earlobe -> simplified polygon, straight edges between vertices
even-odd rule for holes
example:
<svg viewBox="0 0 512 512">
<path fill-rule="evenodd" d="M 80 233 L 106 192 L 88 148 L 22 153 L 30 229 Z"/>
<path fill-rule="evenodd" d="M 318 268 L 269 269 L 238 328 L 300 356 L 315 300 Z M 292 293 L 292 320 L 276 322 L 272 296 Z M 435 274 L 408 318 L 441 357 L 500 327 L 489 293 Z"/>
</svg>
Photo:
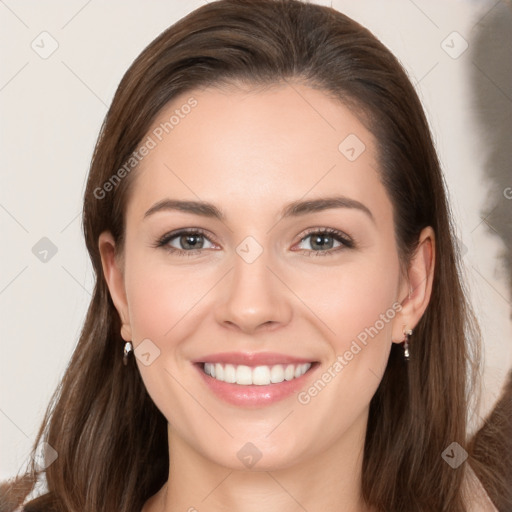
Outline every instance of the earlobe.
<svg viewBox="0 0 512 512">
<path fill-rule="evenodd" d="M 98 241 L 98 245 L 102 263 L 103 272 L 112 300 L 121 320 L 121 336 L 126 341 L 132 341 L 132 336 L 131 327 L 123 274 L 122 263 L 116 252 L 116 244 L 112 235 L 108 230 L 100 234 Z"/>
<path fill-rule="evenodd" d="M 431 227 L 425 227 L 420 234 L 418 245 L 410 263 L 407 274 L 407 282 L 403 283 L 406 288 L 405 297 L 401 303 L 402 309 L 393 329 L 393 342 L 400 343 L 404 340 L 405 332 L 414 329 L 424 313 L 430 301 L 435 267 L 435 233 Z"/>
</svg>

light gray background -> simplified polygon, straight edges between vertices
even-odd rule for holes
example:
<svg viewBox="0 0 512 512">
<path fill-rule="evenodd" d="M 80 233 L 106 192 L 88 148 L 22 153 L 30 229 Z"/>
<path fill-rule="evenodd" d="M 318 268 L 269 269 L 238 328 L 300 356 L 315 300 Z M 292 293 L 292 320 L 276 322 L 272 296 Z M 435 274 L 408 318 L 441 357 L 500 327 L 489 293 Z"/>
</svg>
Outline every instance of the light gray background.
<svg viewBox="0 0 512 512">
<path fill-rule="evenodd" d="M 81 233 L 81 202 L 87 170 L 98 131 L 120 79 L 137 54 L 164 29 L 204 1 L 150 1 L 30 1 L 0 0 L 2 63 L 0 73 L 1 157 L 0 222 L 2 235 L 0 275 L 1 346 L 0 365 L 0 480 L 13 476 L 26 461 L 49 398 L 61 378 L 76 343 L 92 290 L 92 274 Z M 465 273 L 482 327 L 485 344 L 484 396 L 480 416 L 493 406 L 512 362 L 511 286 L 512 216 L 511 128 L 512 121 L 512 11 L 506 1 L 434 0 L 339 0 L 331 4 L 369 28 L 399 57 L 416 85 L 430 121 L 446 177 L 464 256 Z M 31 250 L 45 236 L 57 247 L 57 254 L 42 263 Z M 470 46 L 457 58 L 452 58 L 464 48 L 465 40 Z M 55 52 L 47 57 L 52 44 L 59 44 Z"/>
</svg>

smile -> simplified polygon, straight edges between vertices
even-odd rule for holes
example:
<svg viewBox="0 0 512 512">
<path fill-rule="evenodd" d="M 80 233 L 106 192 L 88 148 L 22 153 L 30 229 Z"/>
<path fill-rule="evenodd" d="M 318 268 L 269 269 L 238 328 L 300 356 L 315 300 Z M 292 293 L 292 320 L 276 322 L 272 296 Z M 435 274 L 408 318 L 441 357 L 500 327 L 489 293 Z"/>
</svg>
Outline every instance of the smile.
<svg viewBox="0 0 512 512">
<path fill-rule="evenodd" d="M 221 401 L 237 407 L 250 408 L 260 408 L 279 402 L 298 393 L 307 386 L 321 366 L 319 362 L 305 357 L 298 357 L 286 354 L 265 352 L 259 353 L 224 352 L 214 354 L 204 355 L 192 361 L 198 375 L 210 393 Z"/>
<path fill-rule="evenodd" d="M 244 386 L 254 385 L 263 386 L 273 384 L 277 384 L 299 378 L 307 372 L 311 367 L 312 363 L 294 364 L 278 364 L 270 366 L 264 365 L 253 367 L 245 365 L 239 365 L 216 363 L 203 363 L 203 369 L 204 373 L 219 381 Z"/>
</svg>

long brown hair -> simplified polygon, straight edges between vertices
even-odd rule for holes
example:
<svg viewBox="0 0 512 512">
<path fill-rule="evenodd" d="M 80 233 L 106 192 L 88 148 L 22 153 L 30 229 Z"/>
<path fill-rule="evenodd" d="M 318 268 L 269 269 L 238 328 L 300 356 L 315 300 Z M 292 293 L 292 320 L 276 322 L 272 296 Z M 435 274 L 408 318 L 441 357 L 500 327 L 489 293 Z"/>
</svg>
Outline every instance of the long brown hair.
<svg viewBox="0 0 512 512">
<path fill-rule="evenodd" d="M 405 365 L 400 347 L 394 343 L 382 382 L 371 401 L 363 460 L 362 491 L 366 502 L 380 511 L 465 511 L 462 494 L 463 466 L 454 470 L 440 455 L 454 441 L 466 447 L 466 425 L 469 408 L 467 383 L 474 381 L 474 363 L 478 357 L 479 335 L 459 274 L 460 263 L 441 170 L 423 109 L 414 89 L 397 59 L 366 29 L 336 10 L 295 0 L 219 0 L 195 10 L 158 36 L 137 58 L 122 79 L 106 117 L 92 159 L 83 206 L 83 230 L 97 280 L 80 339 L 64 377 L 49 406 L 33 448 L 45 441 L 58 452 L 58 458 L 45 470 L 48 492 L 25 507 L 37 511 L 40 504 L 60 512 L 140 511 L 145 501 L 167 481 L 169 469 L 166 420 L 148 395 L 136 366 L 123 367 L 119 319 L 104 279 L 98 245 L 99 233 L 109 229 L 119 245 L 123 245 L 124 211 L 136 170 L 129 172 L 103 197 L 97 192 L 126 163 L 146 135 L 157 114 L 170 100 L 187 91 L 220 83 L 270 84 L 292 80 L 323 90 L 356 111 L 378 142 L 381 179 L 393 204 L 395 231 L 401 263 L 406 269 L 423 227 L 432 226 L 436 234 L 436 266 L 431 300 L 412 337 L 411 360 Z M 38 469 L 32 464 L 28 478 L 35 479 Z"/>
</svg>

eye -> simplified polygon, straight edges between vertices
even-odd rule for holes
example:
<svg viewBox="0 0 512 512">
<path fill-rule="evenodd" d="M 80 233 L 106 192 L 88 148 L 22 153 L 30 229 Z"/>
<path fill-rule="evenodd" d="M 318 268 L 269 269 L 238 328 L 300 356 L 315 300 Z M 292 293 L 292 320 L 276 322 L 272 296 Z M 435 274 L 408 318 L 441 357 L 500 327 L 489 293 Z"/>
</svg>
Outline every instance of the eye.
<svg viewBox="0 0 512 512">
<path fill-rule="evenodd" d="M 215 246 L 206 235 L 206 232 L 198 228 L 193 229 L 184 229 L 167 233 L 156 242 L 155 247 L 161 247 L 169 252 L 182 256 L 186 255 L 189 256 L 199 254 L 205 249 L 215 248 Z M 346 234 L 338 230 L 330 228 L 313 228 L 308 230 L 299 243 L 303 244 L 306 240 L 311 239 L 309 243 L 311 248 L 302 249 L 302 252 L 308 256 L 315 253 L 324 255 L 336 253 L 340 250 L 355 247 L 354 241 Z M 205 242 L 211 244 L 210 247 L 204 247 Z M 338 246 L 334 247 L 335 242 Z"/>
<path fill-rule="evenodd" d="M 205 240 L 213 246 L 211 241 L 206 236 L 204 231 L 199 229 L 189 229 L 187 230 L 181 230 L 165 234 L 156 244 L 156 247 L 162 247 L 172 253 L 176 253 L 179 255 L 188 255 L 200 253 L 204 249 L 213 248 L 211 247 L 204 247 Z"/>
<path fill-rule="evenodd" d="M 355 245 L 352 239 L 344 233 L 338 230 L 330 228 L 314 228 L 308 231 L 306 235 L 301 239 L 300 243 L 303 243 L 310 238 L 309 244 L 310 248 L 305 250 L 305 254 L 313 252 L 327 254 L 331 254 L 340 250 L 348 248 L 353 248 Z M 338 242 L 338 246 L 334 247 L 334 242 Z"/>
</svg>

